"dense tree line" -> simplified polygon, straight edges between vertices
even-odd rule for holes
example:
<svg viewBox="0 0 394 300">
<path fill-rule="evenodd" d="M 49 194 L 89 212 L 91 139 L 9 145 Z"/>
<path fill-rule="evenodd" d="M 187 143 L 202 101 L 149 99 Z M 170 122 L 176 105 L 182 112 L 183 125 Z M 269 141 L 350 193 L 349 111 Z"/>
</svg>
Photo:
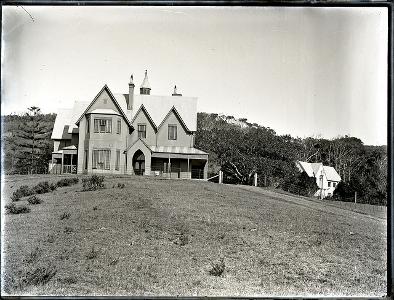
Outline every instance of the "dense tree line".
<svg viewBox="0 0 394 300">
<path fill-rule="evenodd" d="M 270 128 L 248 123 L 246 119 L 238 119 L 246 126 L 242 126 L 232 121 L 234 117 L 225 117 L 214 114 L 199 113 L 196 137 L 196 147 L 206 151 L 210 154 L 209 169 L 212 173 L 217 173 L 219 168 L 232 178 L 232 182 L 243 184 L 252 184 L 254 172 L 259 174 L 259 185 L 280 188 L 293 192 L 298 190 L 300 194 L 310 194 L 312 181 L 308 179 L 296 169 L 295 161 L 321 162 L 325 165 L 333 166 L 341 176 L 343 181 L 339 186 L 335 194 L 335 199 L 348 201 L 353 200 L 355 190 L 361 203 L 385 204 L 387 197 L 387 150 L 385 146 L 365 146 L 360 139 L 348 136 L 340 137 L 330 140 L 318 137 L 294 138 L 289 135 L 277 135 L 275 131 Z"/>
<path fill-rule="evenodd" d="M 312 162 L 321 162 L 325 165 L 333 166 L 344 180 L 339 185 L 334 195 L 335 199 L 348 201 L 352 200 L 356 191 L 360 202 L 379 204 L 385 204 L 387 197 L 387 151 L 386 146 L 367 146 L 358 138 L 346 136 L 329 140 L 320 137 L 296 138 L 286 135 L 278 135 L 273 129 L 255 124 L 248 123 L 246 119 L 235 120 L 232 116 L 220 116 L 216 114 L 198 113 L 195 143 L 196 147 L 209 153 L 209 174 L 217 174 L 220 169 L 224 171 L 231 182 L 242 184 L 252 184 L 254 174 L 258 173 L 259 177 L 258 184 L 262 186 L 269 186 L 282 189 L 301 194 L 309 195 L 313 189 L 313 181 L 298 171 L 295 165 L 296 160 Z M 19 115 L 10 115 L 2 117 L 3 127 L 3 168 L 6 174 L 21 174 L 46 173 L 51 156 L 53 144 L 50 139 L 56 114 L 42 114 L 39 108 L 31 106 L 25 114 Z"/>
<path fill-rule="evenodd" d="M 29 108 L 26 113 L 18 115 L 14 114 L 2 117 L 3 137 L 3 168 L 6 174 L 24 174 L 47 173 L 48 169 L 48 163 L 51 158 L 51 153 L 53 149 L 53 143 L 50 138 L 53 128 L 55 118 L 56 114 L 42 114 L 40 108 L 34 106 Z"/>
</svg>

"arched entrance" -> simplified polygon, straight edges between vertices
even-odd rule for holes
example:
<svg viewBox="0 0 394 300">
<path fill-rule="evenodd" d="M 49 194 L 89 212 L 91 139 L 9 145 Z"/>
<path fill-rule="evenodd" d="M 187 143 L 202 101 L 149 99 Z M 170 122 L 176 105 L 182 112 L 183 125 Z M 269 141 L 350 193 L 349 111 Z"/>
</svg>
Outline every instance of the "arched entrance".
<svg viewBox="0 0 394 300">
<path fill-rule="evenodd" d="M 133 156 L 133 164 L 134 174 L 137 175 L 144 175 L 145 169 L 145 157 L 142 151 L 141 150 L 137 150 Z"/>
</svg>

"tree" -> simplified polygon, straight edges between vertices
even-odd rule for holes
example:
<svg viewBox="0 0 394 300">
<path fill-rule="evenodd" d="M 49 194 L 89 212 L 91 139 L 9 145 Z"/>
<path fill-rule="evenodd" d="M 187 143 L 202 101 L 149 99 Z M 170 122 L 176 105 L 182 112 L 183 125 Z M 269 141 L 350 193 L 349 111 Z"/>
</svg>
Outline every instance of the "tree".
<svg viewBox="0 0 394 300">
<path fill-rule="evenodd" d="M 12 135 L 12 141 L 13 149 L 15 149 L 15 157 L 16 163 L 14 167 L 19 172 L 31 174 L 34 173 L 42 173 L 47 171 L 47 166 L 50 159 L 52 144 L 50 137 L 53 127 L 53 122 L 47 120 L 46 115 L 42 115 L 40 108 L 33 106 L 28 108 L 28 112 L 23 115 L 15 131 Z"/>
</svg>

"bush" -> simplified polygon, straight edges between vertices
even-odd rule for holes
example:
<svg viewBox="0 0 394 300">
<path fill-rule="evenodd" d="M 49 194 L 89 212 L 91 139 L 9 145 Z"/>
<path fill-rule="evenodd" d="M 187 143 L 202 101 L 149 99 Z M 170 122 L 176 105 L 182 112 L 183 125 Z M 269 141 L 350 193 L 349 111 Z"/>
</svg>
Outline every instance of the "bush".
<svg viewBox="0 0 394 300">
<path fill-rule="evenodd" d="M 32 271 L 27 272 L 27 273 L 23 281 L 25 281 L 25 285 L 41 285 L 45 284 L 51 280 L 57 272 L 56 268 L 52 266 L 46 266 L 44 267 L 39 267 L 35 269 Z"/>
<path fill-rule="evenodd" d="M 65 212 L 60 216 L 60 220 L 67 219 L 69 219 L 71 215 L 70 213 L 66 212 Z"/>
<path fill-rule="evenodd" d="M 221 258 L 220 261 L 213 264 L 212 263 L 212 268 L 209 272 L 210 275 L 217 276 L 221 276 L 223 273 L 225 269 L 225 267 L 224 258 Z"/>
<path fill-rule="evenodd" d="M 13 193 L 11 197 L 11 200 L 14 201 L 19 201 L 22 197 L 29 196 L 33 194 L 35 192 L 26 185 L 22 185 L 15 191 Z"/>
<path fill-rule="evenodd" d="M 89 259 L 93 259 L 97 257 L 98 255 L 98 251 L 94 249 L 96 248 L 92 247 L 90 251 L 86 254 L 86 258 Z"/>
<path fill-rule="evenodd" d="M 291 193 L 295 194 L 309 197 L 314 195 L 313 194 L 318 190 L 318 187 L 316 183 L 316 179 L 312 177 L 309 177 L 307 173 L 306 172 L 302 172 L 302 173 L 297 174 L 295 178 L 293 177 L 286 178 L 282 184 L 280 186 L 282 189 Z"/>
<path fill-rule="evenodd" d="M 64 229 L 64 233 L 69 234 L 73 233 L 74 231 L 74 229 L 70 227 L 65 227 Z"/>
<path fill-rule="evenodd" d="M 5 206 L 6 212 L 8 214 L 14 214 L 29 213 L 31 209 L 26 206 L 20 206 L 18 207 L 13 203 L 10 204 Z"/>
<path fill-rule="evenodd" d="M 28 203 L 32 205 L 41 204 L 43 202 L 42 199 L 41 199 L 35 195 L 31 195 L 33 196 L 30 196 L 27 200 Z"/>
<path fill-rule="evenodd" d="M 79 182 L 79 178 L 78 177 L 75 177 L 71 178 L 64 178 L 58 181 L 56 185 L 58 186 L 56 187 L 59 187 L 70 186 L 78 183 Z"/>
<path fill-rule="evenodd" d="M 42 194 L 47 193 L 52 191 L 48 182 L 46 181 L 42 182 L 41 182 L 34 186 L 32 189 L 33 190 L 35 194 Z"/>
<path fill-rule="evenodd" d="M 55 183 L 50 183 L 49 186 L 52 192 L 53 191 L 57 189 L 57 184 Z"/>
<path fill-rule="evenodd" d="M 92 175 L 91 177 L 82 179 L 83 191 L 91 191 L 96 190 L 100 188 L 104 188 L 104 176 L 102 175 Z"/>
<path fill-rule="evenodd" d="M 126 185 L 122 183 L 118 183 L 117 187 L 123 189 L 125 186 Z"/>
</svg>

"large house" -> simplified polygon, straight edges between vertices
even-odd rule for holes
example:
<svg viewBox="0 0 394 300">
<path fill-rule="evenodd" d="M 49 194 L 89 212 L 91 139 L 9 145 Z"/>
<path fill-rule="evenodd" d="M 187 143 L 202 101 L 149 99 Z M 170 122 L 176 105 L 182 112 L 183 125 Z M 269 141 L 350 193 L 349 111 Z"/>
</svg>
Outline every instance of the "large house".
<svg viewBox="0 0 394 300">
<path fill-rule="evenodd" d="M 54 145 L 50 167 L 51 173 L 73 173 L 84 174 L 99 173 L 149 175 L 176 178 L 190 178 L 207 179 L 208 154 L 194 147 L 194 142 L 197 123 L 197 98 L 181 96 L 175 86 L 173 95 L 165 96 L 150 95 L 151 89 L 148 79 L 147 71 L 145 71 L 145 77 L 140 88 L 140 94 L 135 94 L 132 75 L 129 84 L 129 92 L 125 94 L 113 94 L 106 84 L 90 102 L 75 102 L 72 109 L 59 109 L 52 134 Z"/>
<path fill-rule="evenodd" d="M 340 175 L 336 172 L 335 168 L 329 166 L 325 166 L 321 163 L 310 163 L 301 161 L 297 161 L 296 164 L 300 172 L 305 172 L 310 177 L 315 178 L 318 189 L 313 195 L 322 199 L 328 197 L 332 196 L 338 184 L 341 180 Z"/>
</svg>

